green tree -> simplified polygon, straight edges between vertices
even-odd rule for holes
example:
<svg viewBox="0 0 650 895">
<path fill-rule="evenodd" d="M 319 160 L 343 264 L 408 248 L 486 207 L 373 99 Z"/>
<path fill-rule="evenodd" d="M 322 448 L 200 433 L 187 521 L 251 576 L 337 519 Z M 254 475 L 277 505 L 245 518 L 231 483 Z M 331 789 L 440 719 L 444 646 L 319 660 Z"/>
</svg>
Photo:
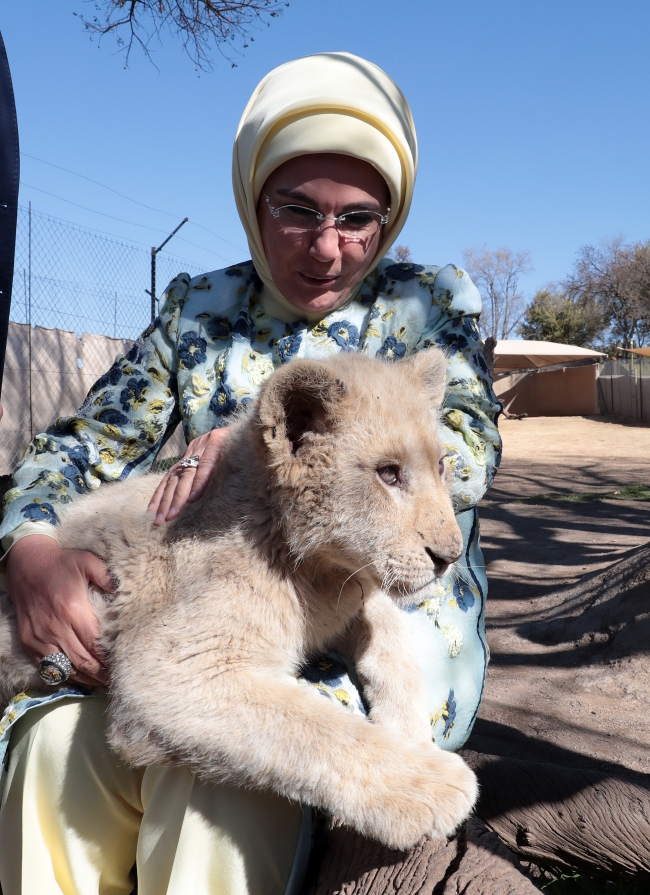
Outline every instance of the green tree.
<svg viewBox="0 0 650 895">
<path fill-rule="evenodd" d="M 198 68 L 208 70 L 212 68 L 212 49 L 214 44 L 223 55 L 227 55 L 223 48 L 243 42 L 243 47 L 248 47 L 246 40 L 254 41 L 250 31 L 255 25 L 264 22 L 266 17 L 276 18 L 289 3 L 284 0 L 93 0 L 96 13 L 91 19 L 77 12 L 87 31 L 93 36 L 114 35 L 126 55 L 126 65 L 134 45 L 139 46 L 148 57 L 153 39 L 160 41 L 163 33 L 168 32 L 181 39 L 184 49 Z"/>
<path fill-rule="evenodd" d="M 517 330 L 518 334 L 527 339 L 569 344 L 584 347 L 591 346 L 605 330 L 606 324 L 602 314 L 592 302 L 571 300 L 564 292 L 547 289 L 537 291 L 531 303 L 526 310 Z"/>
</svg>

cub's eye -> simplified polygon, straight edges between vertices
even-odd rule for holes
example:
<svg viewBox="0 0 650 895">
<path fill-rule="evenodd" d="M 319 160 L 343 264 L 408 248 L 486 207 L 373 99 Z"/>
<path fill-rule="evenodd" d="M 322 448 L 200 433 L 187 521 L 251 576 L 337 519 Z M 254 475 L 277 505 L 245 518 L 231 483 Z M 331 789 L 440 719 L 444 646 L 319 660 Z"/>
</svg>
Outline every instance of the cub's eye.
<svg viewBox="0 0 650 895">
<path fill-rule="evenodd" d="M 445 468 L 444 461 L 444 457 L 439 460 L 438 467 L 438 471 L 441 478 L 444 474 Z"/>
<path fill-rule="evenodd" d="M 400 480 L 400 470 L 398 466 L 390 465 L 377 469 L 377 474 L 387 485 L 394 486 L 399 484 Z"/>
</svg>

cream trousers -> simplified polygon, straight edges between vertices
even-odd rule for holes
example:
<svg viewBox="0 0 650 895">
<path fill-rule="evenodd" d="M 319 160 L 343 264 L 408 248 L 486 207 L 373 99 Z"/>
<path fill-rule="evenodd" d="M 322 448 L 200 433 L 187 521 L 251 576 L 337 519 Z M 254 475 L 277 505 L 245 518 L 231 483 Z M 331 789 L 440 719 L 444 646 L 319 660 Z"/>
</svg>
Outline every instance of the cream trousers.
<svg viewBox="0 0 650 895">
<path fill-rule="evenodd" d="M 159 767 L 133 769 L 124 765 L 108 748 L 105 735 L 105 700 L 101 698 L 70 699 L 27 712 L 12 732 L 8 772 L 0 814 L 0 883 L 3 895 L 126 895 L 133 891 L 132 867 L 137 866 L 138 895 L 298 895 L 308 855 L 310 834 L 308 815 L 297 805 L 274 794 L 200 782 L 187 769 Z"/>
</svg>

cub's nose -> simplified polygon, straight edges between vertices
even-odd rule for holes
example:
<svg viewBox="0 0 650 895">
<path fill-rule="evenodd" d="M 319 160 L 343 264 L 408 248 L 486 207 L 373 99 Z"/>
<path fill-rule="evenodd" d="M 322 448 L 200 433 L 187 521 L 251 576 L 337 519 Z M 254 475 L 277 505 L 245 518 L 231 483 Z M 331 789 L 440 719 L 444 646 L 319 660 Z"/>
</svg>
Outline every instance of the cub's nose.
<svg viewBox="0 0 650 895">
<path fill-rule="evenodd" d="M 450 564 L 450 561 L 440 556 L 435 554 L 431 548 L 425 547 L 425 551 L 434 565 L 434 570 L 436 577 L 440 577 L 444 576 L 448 569 Z"/>
</svg>

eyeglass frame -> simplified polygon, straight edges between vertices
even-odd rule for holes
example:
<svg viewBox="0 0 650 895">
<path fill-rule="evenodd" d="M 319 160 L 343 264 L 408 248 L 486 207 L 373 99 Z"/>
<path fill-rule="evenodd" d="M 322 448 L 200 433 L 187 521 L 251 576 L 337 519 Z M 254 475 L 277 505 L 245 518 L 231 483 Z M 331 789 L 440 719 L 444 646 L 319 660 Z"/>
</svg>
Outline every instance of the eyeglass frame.
<svg viewBox="0 0 650 895">
<path fill-rule="evenodd" d="M 307 233 L 314 232 L 321 226 L 324 221 L 329 220 L 334 221 L 337 234 L 345 239 L 354 239 L 356 238 L 341 232 L 336 225 L 343 219 L 349 215 L 357 213 L 364 213 L 379 216 L 379 230 L 388 223 L 391 209 L 389 206 L 385 215 L 378 211 L 358 209 L 344 213 L 338 216 L 328 215 L 324 215 L 316 209 L 305 206 L 295 205 L 291 203 L 281 206 L 272 206 L 270 202 L 270 198 L 267 194 L 265 198 L 266 203 L 272 216 L 277 220 L 280 212 L 283 208 L 299 208 L 313 212 L 317 216 L 318 224 L 314 227 L 301 230 L 297 228 L 293 228 L 295 232 Z M 359 231 L 360 235 L 363 231 Z"/>
</svg>

